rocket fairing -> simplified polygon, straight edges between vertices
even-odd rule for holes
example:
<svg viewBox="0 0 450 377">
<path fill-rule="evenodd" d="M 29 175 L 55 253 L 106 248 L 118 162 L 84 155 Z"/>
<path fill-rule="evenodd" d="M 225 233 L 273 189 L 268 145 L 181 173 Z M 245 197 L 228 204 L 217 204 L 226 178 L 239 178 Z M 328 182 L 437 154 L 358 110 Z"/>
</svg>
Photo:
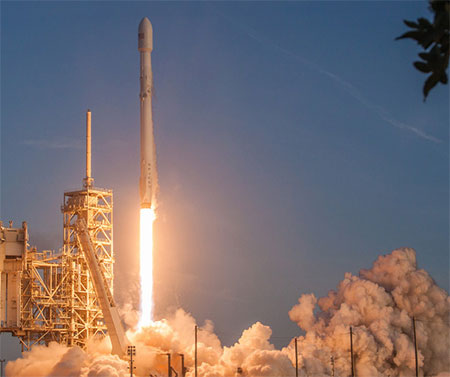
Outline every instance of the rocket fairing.
<svg viewBox="0 0 450 377">
<path fill-rule="evenodd" d="M 138 49 L 140 53 L 140 150 L 140 196 L 141 208 L 150 208 L 154 207 L 156 203 L 157 183 L 156 157 L 156 153 L 153 128 L 152 109 L 152 97 L 153 83 L 151 63 L 151 54 L 153 47 L 153 33 L 152 26 L 148 18 L 144 17 L 139 25 L 138 34 Z"/>
</svg>

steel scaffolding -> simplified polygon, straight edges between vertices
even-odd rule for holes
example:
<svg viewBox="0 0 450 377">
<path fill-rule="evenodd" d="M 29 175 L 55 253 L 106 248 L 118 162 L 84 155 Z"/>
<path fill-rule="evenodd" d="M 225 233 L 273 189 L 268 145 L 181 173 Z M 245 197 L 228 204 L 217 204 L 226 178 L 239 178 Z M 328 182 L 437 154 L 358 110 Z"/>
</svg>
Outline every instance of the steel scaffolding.
<svg viewBox="0 0 450 377">
<path fill-rule="evenodd" d="M 105 334 L 106 327 L 85 256 L 82 251 L 77 240 L 75 224 L 77 219 L 82 219 L 86 222 L 99 264 L 109 290 L 113 292 L 113 266 L 114 262 L 113 249 L 113 198 L 111 190 L 87 187 L 83 190 L 64 193 L 64 203 L 62 207 L 64 233 L 63 254 L 66 260 L 62 263 L 64 275 L 68 281 L 64 284 L 65 295 L 68 299 L 67 314 L 69 329 L 67 344 L 84 347 L 88 339 L 99 334 Z"/>
<path fill-rule="evenodd" d="M 53 251 L 46 251 L 38 252 L 34 247 L 30 250 L 27 250 L 23 259 L 22 275 L 20 287 L 21 297 L 20 296 L 21 308 L 20 322 L 13 334 L 19 337 L 23 349 L 29 349 L 34 344 L 40 344 L 55 341 L 66 344 L 68 324 L 66 315 L 67 301 L 63 294 L 62 288 L 66 280 L 62 272 L 62 255 L 55 254 Z"/>
<path fill-rule="evenodd" d="M 76 345 L 84 348 L 90 338 L 106 334 L 107 328 L 85 254 L 79 244 L 76 231 L 76 223 L 80 218 L 87 226 L 87 235 L 90 240 L 106 291 L 113 297 L 113 197 L 112 190 L 93 187 L 93 179 L 91 175 L 91 114 L 89 109 L 86 115 L 86 175 L 83 189 L 65 192 L 61 209 L 63 216 L 63 248 L 58 252 L 29 249 L 26 223 L 20 229 L 6 228 L 0 221 L 0 289 L 2 293 L 0 304 L 0 332 L 9 332 L 18 337 L 22 345 L 22 350 L 29 349 L 35 344 L 48 344 L 51 340 L 70 346 Z"/>
</svg>

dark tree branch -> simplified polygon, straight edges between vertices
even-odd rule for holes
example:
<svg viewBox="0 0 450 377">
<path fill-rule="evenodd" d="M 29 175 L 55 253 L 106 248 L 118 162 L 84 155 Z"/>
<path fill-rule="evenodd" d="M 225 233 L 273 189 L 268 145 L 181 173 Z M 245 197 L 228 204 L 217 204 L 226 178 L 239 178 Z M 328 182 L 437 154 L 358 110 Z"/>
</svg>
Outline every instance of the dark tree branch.
<svg viewBox="0 0 450 377">
<path fill-rule="evenodd" d="M 434 14 L 434 18 L 433 23 L 424 18 L 419 18 L 416 22 L 412 21 L 404 20 L 405 25 L 411 29 L 395 39 L 397 40 L 410 38 L 414 40 L 425 50 L 417 55 L 422 59 L 413 63 L 414 67 L 421 72 L 429 75 L 426 80 L 423 87 L 424 100 L 426 99 L 431 89 L 439 83 L 447 84 L 448 80 L 447 72 L 449 61 L 449 15 L 450 0 L 429 0 L 430 5 L 430 9 Z"/>
</svg>

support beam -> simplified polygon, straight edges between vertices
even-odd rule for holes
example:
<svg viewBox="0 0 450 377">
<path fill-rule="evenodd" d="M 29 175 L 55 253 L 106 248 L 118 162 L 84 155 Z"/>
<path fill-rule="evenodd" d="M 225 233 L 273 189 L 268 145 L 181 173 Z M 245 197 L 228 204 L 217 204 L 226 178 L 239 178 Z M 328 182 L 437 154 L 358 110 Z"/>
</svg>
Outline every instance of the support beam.
<svg viewBox="0 0 450 377">
<path fill-rule="evenodd" d="M 99 266 L 99 263 L 84 219 L 78 219 L 76 222 L 76 233 L 78 241 L 86 259 L 92 278 L 94 287 L 101 307 L 112 345 L 112 353 L 122 357 L 124 353 L 126 345 L 126 336 L 114 301 L 111 293 L 108 287 L 107 282 Z"/>
</svg>

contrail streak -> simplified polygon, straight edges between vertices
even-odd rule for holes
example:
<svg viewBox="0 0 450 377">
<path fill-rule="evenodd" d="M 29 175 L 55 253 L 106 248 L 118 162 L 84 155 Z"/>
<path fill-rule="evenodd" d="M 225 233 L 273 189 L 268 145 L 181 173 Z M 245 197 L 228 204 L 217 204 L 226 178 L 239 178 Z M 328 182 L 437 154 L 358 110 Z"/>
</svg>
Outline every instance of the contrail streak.
<svg viewBox="0 0 450 377">
<path fill-rule="evenodd" d="M 246 35 L 260 44 L 265 46 L 269 46 L 291 57 L 317 72 L 326 76 L 335 82 L 361 104 L 372 111 L 387 123 L 394 127 L 411 132 L 423 139 L 436 143 L 442 143 L 442 140 L 418 128 L 397 120 L 392 116 L 382 107 L 368 100 L 354 85 L 335 74 L 327 70 L 323 69 L 316 64 L 293 52 L 280 46 L 276 43 L 266 38 L 259 35 L 257 31 L 247 25 L 242 24 L 220 12 L 221 11 L 214 10 L 217 14 L 242 30 Z"/>
</svg>

